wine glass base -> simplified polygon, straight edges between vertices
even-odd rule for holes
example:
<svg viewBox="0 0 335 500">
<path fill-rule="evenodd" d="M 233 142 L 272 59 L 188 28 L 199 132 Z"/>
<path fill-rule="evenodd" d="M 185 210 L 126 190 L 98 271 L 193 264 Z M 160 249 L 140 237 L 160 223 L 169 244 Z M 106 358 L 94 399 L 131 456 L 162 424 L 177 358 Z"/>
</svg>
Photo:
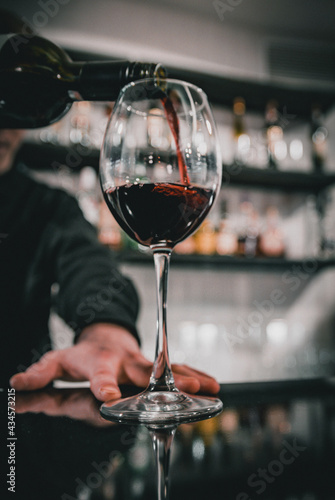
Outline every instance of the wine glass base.
<svg viewBox="0 0 335 500">
<path fill-rule="evenodd" d="M 100 413 L 105 419 L 117 422 L 128 423 L 162 424 L 169 423 L 178 423 L 209 418 L 221 412 L 223 406 L 221 400 L 212 397 L 194 396 L 178 391 L 144 391 L 138 395 L 114 401 L 110 401 L 103 404 L 100 409 Z"/>
</svg>

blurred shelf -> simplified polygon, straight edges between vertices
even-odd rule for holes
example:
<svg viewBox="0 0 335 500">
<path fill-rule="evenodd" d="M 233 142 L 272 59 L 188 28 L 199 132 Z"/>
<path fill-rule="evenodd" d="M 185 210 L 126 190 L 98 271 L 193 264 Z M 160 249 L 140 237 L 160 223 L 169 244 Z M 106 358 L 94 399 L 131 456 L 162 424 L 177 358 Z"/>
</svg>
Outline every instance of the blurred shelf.
<svg viewBox="0 0 335 500">
<path fill-rule="evenodd" d="M 22 162 L 30 168 L 35 170 L 48 171 L 54 170 L 56 172 L 60 165 L 66 167 L 70 170 L 76 172 L 86 166 L 91 166 L 98 171 L 100 151 L 93 148 L 85 148 L 82 146 L 76 144 L 65 146 L 40 143 L 26 142 L 21 147 L 17 156 L 17 160 Z"/>
<path fill-rule="evenodd" d="M 307 192 L 316 193 L 334 184 L 335 184 L 335 174 L 320 174 L 264 169 L 241 166 L 229 168 L 229 166 L 223 166 L 224 173 L 223 178 L 223 188 L 231 186 L 255 187 L 267 189 L 280 190 L 287 192 Z M 29 168 L 47 171 L 53 170 L 56 172 L 60 165 L 67 167 L 73 171 L 78 171 L 85 166 L 89 165 L 98 171 L 99 165 L 99 151 L 95 149 L 86 149 L 79 145 L 60 146 L 45 144 L 30 143 L 25 142 L 18 153 L 18 160 L 24 162 Z"/>
<path fill-rule="evenodd" d="M 241 405 L 255 403 L 286 402 L 297 399 L 320 399 L 324 400 L 331 398 L 334 402 L 335 377 L 317 378 L 293 379 L 289 379 L 274 381 L 255 382 L 235 383 L 221 384 L 219 396 L 225 405 Z"/>
<path fill-rule="evenodd" d="M 231 108 L 235 97 L 240 96 L 246 98 L 246 106 L 249 111 L 259 112 L 263 114 L 267 101 L 274 99 L 278 102 L 279 110 L 291 120 L 310 120 L 311 104 L 318 102 L 325 113 L 335 105 L 335 92 L 332 84 L 328 83 L 308 85 L 289 82 L 268 80 L 264 81 L 253 79 L 220 76 L 171 66 L 166 66 L 169 77 L 187 81 L 202 88 L 206 93 L 210 102 Z M 89 53 L 65 47 L 69 55 L 74 61 L 91 60 L 110 60 L 114 58 L 95 53 Z"/>
<path fill-rule="evenodd" d="M 220 383 L 220 389 L 218 396 L 226 406 L 245 406 L 275 402 L 280 403 L 304 399 L 307 401 L 313 399 L 326 400 L 329 396 L 334 402 L 335 392 L 335 377 L 331 376 L 329 377 L 301 378 L 263 381 L 251 382 Z M 121 385 L 122 397 L 128 397 L 140 393 L 142 390 L 130 385 Z"/>
<path fill-rule="evenodd" d="M 335 94 L 334 90 L 330 84 L 326 86 L 301 86 L 299 87 L 297 83 L 293 84 L 283 82 L 267 81 L 263 81 L 252 79 L 248 79 L 231 78 L 198 72 L 178 68 L 167 67 L 169 77 L 188 81 L 202 88 L 208 96 L 209 102 L 225 106 L 231 109 L 233 104 L 234 98 L 241 96 L 245 98 L 248 111 L 263 113 L 267 102 L 271 99 L 275 99 L 278 103 L 278 109 L 288 118 L 290 122 L 299 121 L 305 121 L 310 119 L 311 107 L 313 103 L 319 103 L 324 112 L 328 111 L 334 106 L 335 98 Z"/>
<path fill-rule="evenodd" d="M 313 263 L 313 273 L 329 267 L 335 266 L 335 259 L 316 259 L 312 258 L 300 259 L 268 258 L 249 258 L 229 256 L 209 255 L 183 255 L 172 252 L 171 265 L 181 267 L 203 269 L 225 269 L 231 271 L 238 271 L 242 270 L 255 271 L 270 271 L 277 272 L 299 268 L 305 270 L 311 269 Z M 143 253 L 139 251 L 130 251 L 126 250 L 117 252 L 117 258 L 118 262 L 124 264 L 147 265 L 153 266 L 153 258 L 151 252 Z"/>
<path fill-rule="evenodd" d="M 256 187 L 267 189 L 280 190 L 287 192 L 303 192 L 316 193 L 334 184 L 335 184 L 335 174 L 323 174 L 307 173 L 291 171 L 284 171 L 246 167 L 242 166 L 235 169 L 223 166 L 226 173 L 223 177 L 223 187 L 235 186 Z"/>
</svg>

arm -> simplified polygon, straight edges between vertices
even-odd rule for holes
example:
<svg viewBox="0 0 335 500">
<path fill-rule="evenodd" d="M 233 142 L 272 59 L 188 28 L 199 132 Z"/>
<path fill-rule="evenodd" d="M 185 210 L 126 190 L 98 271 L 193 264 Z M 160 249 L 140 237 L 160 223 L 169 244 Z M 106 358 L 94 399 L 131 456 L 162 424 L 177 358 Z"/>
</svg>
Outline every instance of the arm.
<svg viewBox="0 0 335 500">
<path fill-rule="evenodd" d="M 46 261 L 44 268 L 53 268 L 53 280 L 59 284 L 59 291 L 56 304 L 58 314 L 70 325 L 78 338 L 83 329 L 95 323 L 111 323 L 120 325 L 130 331 L 139 342 L 139 338 L 136 329 L 136 323 L 139 306 L 137 293 L 131 281 L 124 276 L 118 271 L 114 255 L 108 248 L 102 246 L 97 239 L 96 230 L 84 218 L 76 202 L 67 196 L 66 203 L 58 209 L 53 221 L 44 236 Z"/>
</svg>

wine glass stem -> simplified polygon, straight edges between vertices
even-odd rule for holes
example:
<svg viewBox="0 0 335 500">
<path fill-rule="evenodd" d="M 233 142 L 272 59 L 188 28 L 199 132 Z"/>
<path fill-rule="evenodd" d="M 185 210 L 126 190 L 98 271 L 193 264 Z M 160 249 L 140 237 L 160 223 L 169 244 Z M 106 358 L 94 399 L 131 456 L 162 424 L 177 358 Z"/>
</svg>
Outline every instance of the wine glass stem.
<svg viewBox="0 0 335 500">
<path fill-rule="evenodd" d="M 149 429 L 152 441 L 153 449 L 155 454 L 155 458 L 157 474 L 157 496 L 158 500 L 168 500 L 169 496 L 169 475 L 170 455 L 172 444 L 177 427 L 177 425 L 160 429 Z"/>
<path fill-rule="evenodd" d="M 171 251 L 170 249 L 163 249 L 153 249 L 156 278 L 157 306 L 157 333 L 155 359 L 148 389 L 152 391 L 178 391 L 176 389 L 169 359 L 168 348 L 166 314 L 167 316 L 167 294 L 168 274 Z"/>
</svg>

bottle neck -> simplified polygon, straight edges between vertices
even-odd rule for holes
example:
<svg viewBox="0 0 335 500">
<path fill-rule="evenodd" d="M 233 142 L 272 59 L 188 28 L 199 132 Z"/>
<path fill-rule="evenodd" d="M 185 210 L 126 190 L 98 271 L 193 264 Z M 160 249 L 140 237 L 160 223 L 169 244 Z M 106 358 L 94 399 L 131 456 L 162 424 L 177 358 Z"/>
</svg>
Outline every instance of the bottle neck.
<svg viewBox="0 0 335 500">
<path fill-rule="evenodd" d="M 36 65 L 39 69 L 40 73 L 57 80 L 62 88 L 72 93 L 78 92 L 79 96 L 70 96 L 69 101 L 78 97 L 83 100 L 98 101 L 115 101 L 121 89 L 128 83 L 141 79 L 156 78 L 158 84 L 166 76 L 164 68 L 159 64 L 122 61 L 84 62 L 73 62 L 67 54 L 61 48 L 49 41 L 36 35 L 0 34 L 0 70 L 10 68 L 14 71 L 23 64 L 27 67 Z"/>
<path fill-rule="evenodd" d="M 159 64 L 122 61 L 113 61 L 111 62 L 86 62 L 82 64 L 77 63 L 73 63 L 73 69 L 77 74 L 77 90 L 83 100 L 96 101 L 115 101 L 117 98 L 122 87 L 133 81 L 148 78 L 155 78 L 158 85 L 165 76 L 165 69 Z"/>
</svg>

